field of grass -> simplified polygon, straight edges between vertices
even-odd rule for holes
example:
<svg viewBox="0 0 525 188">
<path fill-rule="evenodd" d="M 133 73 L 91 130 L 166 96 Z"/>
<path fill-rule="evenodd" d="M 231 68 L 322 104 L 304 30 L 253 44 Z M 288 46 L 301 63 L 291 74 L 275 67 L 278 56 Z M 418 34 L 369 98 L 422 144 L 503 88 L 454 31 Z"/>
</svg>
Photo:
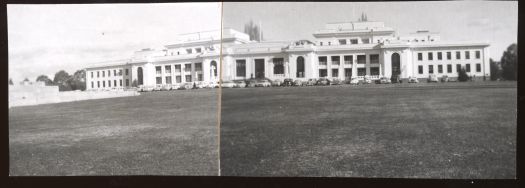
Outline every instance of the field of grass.
<svg viewBox="0 0 525 188">
<path fill-rule="evenodd" d="M 515 82 L 500 83 L 488 82 L 490 84 L 468 83 L 426 84 L 397 86 L 393 85 L 345 86 L 319 87 L 223 89 L 222 97 L 221 128 L 221 175 L 228 176 L 323 176 L 421 178 L 516 178 L 516 136 L 517 90 Z"/>
<path fill-rule="evenodd" d="M 9 139 L 10 175 L 15 176 L 37 175 L 42 176 L 67 175 L 209 175 L 213 176 L 218 175 L 217 108 L 217 90 L 203 89 L 196 90 L 144 93 L 140 96 L 93 100 L 24 107 L 16 107 L 9 109 Z"/>
</svg>

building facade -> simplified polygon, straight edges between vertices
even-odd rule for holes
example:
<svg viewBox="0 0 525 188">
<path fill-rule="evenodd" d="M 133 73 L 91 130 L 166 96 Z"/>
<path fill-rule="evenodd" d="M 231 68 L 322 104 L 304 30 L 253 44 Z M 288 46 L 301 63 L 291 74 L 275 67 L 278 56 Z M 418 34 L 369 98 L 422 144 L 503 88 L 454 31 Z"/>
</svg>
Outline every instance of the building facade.
<svg viewBox="0 0 525 188">
<path fill-rule="evenodd" d="M 208 31 L 180 35 L 178 42 L 155 49 L 143 49 L 134 53 L 133 58 L 103 63 L 86 68 L 86 88 L 90 90 L 111 89 L 122 89 L 136 87 L 150 87 L 179 86 L 185 84 L 210 85 L 216 84 L 221 80 L 240 80 L 256 78 L 264 78 L 272 80 L 282 80 L 286 78 L 305 81 L 309 79 L 324 78 L 346 80 L 354 78 L 361 79 L 366 76 L 375 79 L 382 77 L 390 78 L 394 76 L 404 79 L 411 77 L 426 79 L 432 74 L 438 77 L 446 76 L 456 78 L 461 67 L 465 69 L 468 75 L 478 79 L 490 78 L 488 43 L 478 42 L 445 42 L 441 40 L 439 34 L 427 31 L 418 31 L 407 36 L 396 36 L 394 29 L 384 26 L 384 22 L 350 22 L 346 23 L 330 23 L 313 34 L 315 40 L 283 41 L 266 41 L 260 42 L 250 41 L 247 34 L 227 28 L 223 29 L 221 38 L 221 31 Z"/>
</svg>

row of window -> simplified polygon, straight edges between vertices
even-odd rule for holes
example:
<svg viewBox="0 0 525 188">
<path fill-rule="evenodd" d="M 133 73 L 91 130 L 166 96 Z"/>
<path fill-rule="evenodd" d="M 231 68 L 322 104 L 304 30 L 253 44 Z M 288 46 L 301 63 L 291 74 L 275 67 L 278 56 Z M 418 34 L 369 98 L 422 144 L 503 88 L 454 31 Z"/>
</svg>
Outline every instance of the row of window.
<svg viewBox="0 0 525 188">
<path fill-rule="evenodd" d="M 379 64 L 379 54 L 370 54 L 369 57 L 370 60 L 370 64 Z M 343 56 L 344 64 L 353 64 L 353 55 L 345 55 L 347 56 Z M 340 56 L 330 56 L 330 58 L 333 66 L 334 65 L 340 65 Z M 357 55 L 357 64 L 365 64 L 366 62 L 366 55 Z M 327 61 L 328 57 L 326 56 L 320 56 L 319 55 L 318 60 L 319 65 L 327 65 Z"/>
<path fill-rule="evenodd" d="M 165 65 L 164 68 L 166 74 L 171 74 L 172 66 L 173 65 Z M 185 67 L 184 71 L 187 72 L 191 72 L 191 70 L 192 64 L 190 63 L 186 64 L 185 63 Z M 202 71 L 202 63 L 195 63 L 195 71 Z M 159 75 L 162 73 L 162 66 L 157 66 L 155 67 L 156 71 L 156 74 Z M 175 67 L 175 71 L 176 73 L 180 73 L 181 71 L 181 66 L 180 64 L 178 65 L 174 65 Z M 212 63 L 215 62 L 214 60 Z"/>
<path fill-rule="evenodd" d="M 105 88 L 107 83 L 107 88 L 108 87 L 112 87 L 112 80 L 108 80 L 106 81 L 97 81 L 97 88 L 101 88 L 99 87 Z M 129 79 L 125 79 L 125 83 L 126 87 L 129 87 Z M 121 78 L 119 81 L 119 85 L 121 88 L 123 84 L 123 80 Z M 117 80 L 113 80 L 113 87 L 117 87 Z M 91 81 L 91 88 L 95 88 L 94 83 L 96 82 Z M 102 86 L 101 84 L 102 82 Z"/>
<path fill-rule="evenodd" d="M 338 40 L 339 44 L 339 45 L 356 44 L 358 44 L 358 39 L 340 39 Z M 366 38 L 361 40 L 363 44 L 369 44 L 371 42 L 370 39 Z M 319 42 L 319 45 L 322 46 L 325 44 L 323 42 Z M 327 45 L 330 46 L 332 45 L 332 42 L 327 42 Z"/>
<path fill-rule="evenodd" d="M 273 58 L 273 74 L 284 74 L 284 58 Z M 236 62 L 236 76 L 239 77 L 246 77 L 246 60 L 244 59 L 237 59 Z M 298 68 L 298 75 L 305 77 L 304 76 L 304 58 L 302 57 L 298 57 L 298 61 L 299 63 L 297 64 Z M 255 62 L 260 61 L 264 64 L 264 59 L 255 59 Z"/>
<path fill-rule="evenodd" d="M 165 84 L 172 84 L 172 76 L 165 76 Z M 185 75 L 185 82 L 192 82 L 192 76 L 190 75 Z M 182 81 L 182 76 L 175 76 L 175 83 L 181 83 Z M 162 77 L 156 77 L 156 84 L 162 84 Z M 203 74 L 198 74 L 197 77 L 197 81 L 203 81 Z"/>
<path fill-rule="evenodd" d="M 202 52 L 202 48 L 198 47 L 200 48 L 188 48 L 184 50 L 186 50 L 186 54 L 192 54 L 195 50 L 195 53 L 200 53 Z M 213 48 L 211 47 L 206 48 L 211 51 L 213 51 Z M 180 55 L 180 52 L 179 51 L 175 52 L 178 54 L 176 55 Z M 169 55 L 173 56 L 174 54 L 174 52 L 170 52 L 172 53 Z"/>
<path fill-rule="evenodd" d="M 434 72 L 434 66 L 432 65 L 428 65 L 428 72 L 429 74 L 433 74 Z M 448 73 L 452 73 L 452 64 L 448 64 L 446 67 L 446 72 Z M 438 73 L 442 73 L 444 72 L 443 67 L 443 65 L 437 65 L 437 71 Z M 465 71 L 467 72 L 471 72 L 471 66 L 470 64 L 466 64 L 465 67 Z M 423 74 L 423 65 L 419 65 L 418 68 L 418 72 L 419 74 Z M 476 64 L 476 72 L 481 72 L 481 64 L 477 63 L 479 64 Z M 459 71 L 461 68 L 461 64 L 456 64 L 456 72 L 460 72 Z"/>
<path fill-rule="evenodd" d="M 427 59 L 429 60 L 433 60 L 434 58 L 434 53 L 432 52 L 428 52 Z M 464 51 L 464 58 L 466 59 L 470 59 L 470 51 Z M 455 59 L 461 59 L 461 51 L 456 51 L 455 54 Z M 443 58 L 443 53 L 441 52 L 437 52 L 437 60 L 442 60 Z M 446 52 L 446 56 L 447 60 L 451 60 L 452 58 L 452 52 Z M 475 57 L 476 59 L 480 59 L 481 57 L 480 51 L 475 51 Z M 423 60 L 423 53 L 419 52 L 421 53 L 418 53 L 418 60 L 421 61 Z"/>
<path fill-rule="evenodd" d="M 95 72 L 97 73 L 97 78 L 100 77 L 100 72 L 102 72 L 102 77 L 105 77 L 106 73 L 106 71 L 99 71 Z M 118 76 L 122 76 L 122 69 L 119 69 L 118 72 Z M 113 71 L 113 76 L 117 76 L 117 71 L 115 68 Z M 129 69 L 125 69 L 125 74 L 126 76 L 129 75 Z M 107 74 L 109 78 L 111 75 L 111 70 L 107 70 Z M 92 70 L 91 74 L 91 78 L 94 78 L 94 73 Z"/>
<path fill-rule="evenodd" d="M 376 76 L 380 75 L 380 71 L 379 67 L 369 67 L 370 75 Z M 349 78 L 352 77 L 352 68 L 345 68 L 344 71 L 345 77 Z M 357 68 L 357 72 L 358 76 L 365 76 L 366 74 L 366 68 Z M 319 77 L 325 77 L 329 76 L 327 74 L 328 70 L 326 69 L 319 69 Z M 339 77 L 339 69 L 331 69 L 331 76 L 335 78 L 338 77 Z"/>
</svg>

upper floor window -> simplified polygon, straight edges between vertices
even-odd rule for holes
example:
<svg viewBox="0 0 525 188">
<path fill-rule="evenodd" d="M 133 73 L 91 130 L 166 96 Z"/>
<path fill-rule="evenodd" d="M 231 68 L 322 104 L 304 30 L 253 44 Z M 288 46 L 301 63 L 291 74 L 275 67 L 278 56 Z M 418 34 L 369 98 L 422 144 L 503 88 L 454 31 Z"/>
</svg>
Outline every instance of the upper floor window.
<svg viewBox="0 0 525 188">
<path fill-rule="evenodd" d="M 331 56 L 332 65 L 340 65 L 340 56 Z"/>
<path fill-rule="evenodd" d="M 340 45 L 346 45 L 346 39 L 340 39 L 339 42 Z"/>
<path fill-rule="evenodd" d="M 428 52 L 428 60 L 433 60 L 433 53 L 432 52 Z"/>
<path fill-rule="evenodd" d="M 327 65 L 327 57 L 325 56 L 319 56 L 318 59 L 319 65 Z"/>
<path fill-rule="evenodd" d="M 362 39 L 363 44 L 369 44 L 370 43 L 370 39 Z"/>
<path fill-rule="evenodd" d="M 446 52 L 447 54 L 447 60 L 451 60 L 451 52 Z"/>
<path fill-rule="evenodd" d="M 442 52 L 437 52 L 437 56 L 438 60 L 442 60 Z"/>
<path fill-rule="evenodd" d="M 470 52 L 469 51 L 465 51 L 465 59 L 470 59 Z"/>
<path fill-rule="evenodd" d="M 102 77 L 105 77 L 105 71 L 102 71 Z"/>
<path fill-rule="evenodd" d="M 99 73 L 101 72 L 97 71 L 97 78 L 101 75 Z"/>
<path fill-rule="evenodd" d="M 366 62 L 366 56 L 364 55 L 357 55 L 357 63 L 360 64 L 365 64 Z"/>
<path fill-rule="evenodd" d="M 195 71 L 202 71 L 202 63 L 195 63 Z"/>
<path fill-rule="evenodd" d="M 331 42 L 328 42 L 329 47 L 331 44 Z"/>
<path fill-rule="evenodd" d="M 116 69 L 112 72 L 115 73 L 112 75 L 117 76 Z"/>
<path fill-rule="evenodd" d="M 323 42 L 320 42 L 320 46 L 323 46 Z"/>
<path fill-rule="evenodd" d="M 165 73 L 170 74 L 171 72 L 171 65 L 166 65 L 165 68 Z"/>
<path fill-rule="evenodd" d="M 128 75 L 129 73 L 129 69 L 125 69 L 125 75 Z"/>
<path fill-rule="evenodd" d="M 155 67 L 156 71 L 156 74 L 161 74 L 161 66 L 157 66 Z"/>
<path fill-rule="evenodd" d="M 201 53 L 201 48 L 197 48 L 195 49 L 196 53 Z"/>
<path fill-rule="evenodd" d="M 421 61 L 423 60 L 423 54 L 422 53 L 418 53 L 418 60 Z"/>
<path fill-rule="evenodd" d="M 373 64 L 378 64 L 379 62 L 379 54 L 371 54 L 370 57 L 370 63 Z"/>
<path fill-rule="evenodd" d="M 460 59 L 461 57 L 461 53 L 458 51 L 456 51 L 456 59 Z"/>
<path fill-rule="evenodd" d="M 353 64 L 353 56 L 351 55 L 347 56 L 344 56 L 344 63 L 347 64 Z"/>
<path fill-rule="evenodd" d="M 192 50 L 193 49 L 190 48 L 186 49 L 187 53 L 187 54 L 191 54 L 192 52 Z"/>
<path fill-rule="evenodd" d="M 91 78 L 95 77 L 94 76 L 94 73 L 92 71 L 91 73 Z"/>
<path fill-rule="evenodd" d="M 480 59 L 480 51 L 476 51 L 475 53 L 476 59 Z"/>
<path fill-rule="evenodd" d="M 185 64 L 185 69 L 183 69 L 187 72 L 191 72 L 191 68 L 192 64 Z"/>
<path fill-rule="evenodd" d="M 358 44 L 358 40 L 356 39 L 350 39 L 350 43 L 353 44 Z"/>
</svg>

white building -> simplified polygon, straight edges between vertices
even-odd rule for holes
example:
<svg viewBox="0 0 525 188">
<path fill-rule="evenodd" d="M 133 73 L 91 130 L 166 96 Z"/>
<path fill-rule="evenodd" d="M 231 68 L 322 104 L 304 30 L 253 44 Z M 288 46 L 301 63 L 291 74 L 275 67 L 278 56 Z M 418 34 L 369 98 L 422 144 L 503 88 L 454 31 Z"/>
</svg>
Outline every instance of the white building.
<svg viewBox="0 0 525 188">
<path fill-rule="evenodd" d="M 223 29 L 222 50 L 221 49 L 221 34 L 220 30 L 184 34 L 179 36 L 179 41 L 174 44 L 167 45 L 159 49 L 145 49 L 135 52 L 134 56 L 124 60 L 108 62 L 86 68 L 86 85 L 87 90 L 100 89 L 118 89 L 134 87 L 150 87 L 179 86 L 183 84 L 192 84 L 205 85 L 217 83 L 222 76 L 222 80 L 238 80 L 254 78 L 266 78 L 272 80 L 290 78 L 297 80 L 325 77 L 333 79 L 347 80 L 353 78 L 362 78 L 366 75 L 372 78 L 399 76 L 402 80 L 411 77 L 426 79 L 431 74 L 453 78 L 457 77 L 459 68 L 465 68 L 468 74 L 477 79 L 490 78 L 488 43 L 476 42 L 446 42 L 441 40 L 439 34 L 426 31 L 418 31 L 407 36 L 396 36 L 393 28 L 385 27 L 383 22 L 350 22 L 348 23 L 328 23 L 324 28 L 314 33 L 315 41 L 302 40 L 296 41 L 270 41 L 258 42 L 250 41 L 247 34 L 227 28 Z"/>
</svg>

